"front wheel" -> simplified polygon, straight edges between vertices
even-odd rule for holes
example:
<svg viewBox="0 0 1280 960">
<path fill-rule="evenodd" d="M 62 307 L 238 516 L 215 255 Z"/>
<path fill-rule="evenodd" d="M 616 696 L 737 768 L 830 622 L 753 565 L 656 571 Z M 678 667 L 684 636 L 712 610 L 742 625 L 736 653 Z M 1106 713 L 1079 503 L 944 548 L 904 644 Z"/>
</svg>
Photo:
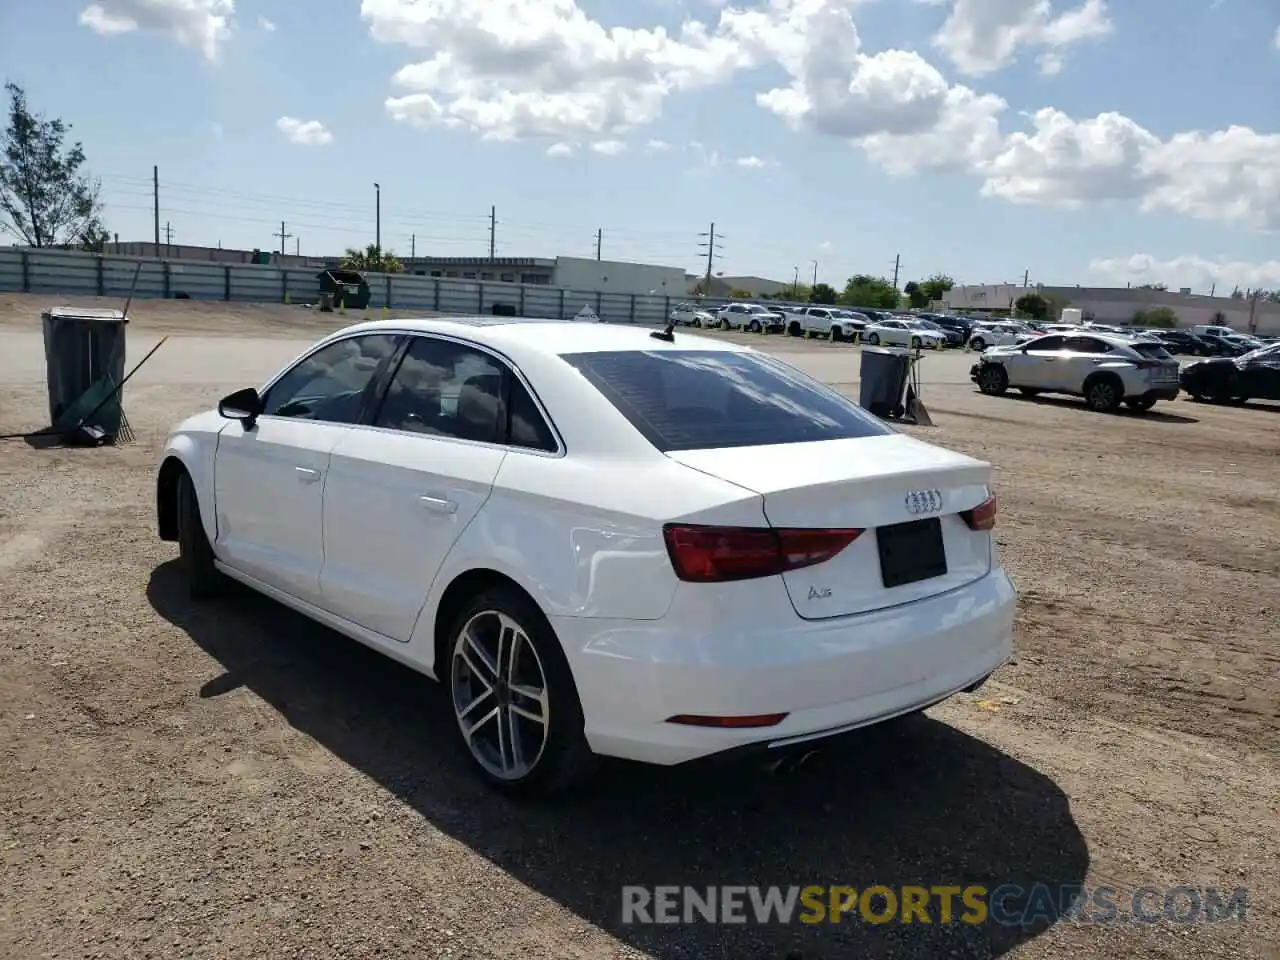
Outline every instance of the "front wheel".
<svg viewBox="0 0 1280 960">
<path fill-rule="evenodd" d="M 922 342 L 920 338 L 914 336 L 910 338 L 910 347 L 917 350 L 921 349 Z"/>
<path fill-rule="evenodd" d="M 201 599 L 217 596 L 222 586 L 222 575 L 215 565 L 215 557 L 203 525 L 194 484 L 189 474 L 184 471 L 179 478 L 177 490 L 177 507 L 179 559 L 187 578 L 189 594 L 193 599 Z"/>
<path fill-rule="evenodd" d="M 979 374 L 979 388 L 982 393 L 989 395 L 1000 395 L 1006 392 L 1008 387 L 1008 377 L 1005 369 L 997 364 L 985 364 Z"/>
<path fill-rule="evenodd" d="M 759 333 L 761 329 L 761 326 L 759 322 L 755 320 L 751 320 L 749 327 L 749 332 L 754 333 Z"/>
<path fill-rule="evenodd" d="M 878 334 L 873 332 L 866 338 L 867 343 L 872 346 L 880 346 L 880 338 Z"/>
<path fill-rule="evenodd" d="M 970 345 L 973 350 L 977 352 L 981 352 L 985 350 L 986 345 L 984 340 L 980 337 L 976 337 L 970 341 Z"/>
<path fill-rule="evenodd" d="M 450 635 L 449 682 L 453 709 L 462 741 L 479 772 L 495 788 L 511 794 L 545 794 L 563 791 L 589 778 L 597 763 L 585 740 L 583 714 L 571 671 L 550 625 L 534 603 L 514 588 L 498 587 L 479 594 L 460 614 Z"/>
<path fill-rule="evenodd" d="M 692 326 L 696 328 L 701 328 L 702 324 L 700 318 L 694 318 L 691 323 Z"/>
</svg>

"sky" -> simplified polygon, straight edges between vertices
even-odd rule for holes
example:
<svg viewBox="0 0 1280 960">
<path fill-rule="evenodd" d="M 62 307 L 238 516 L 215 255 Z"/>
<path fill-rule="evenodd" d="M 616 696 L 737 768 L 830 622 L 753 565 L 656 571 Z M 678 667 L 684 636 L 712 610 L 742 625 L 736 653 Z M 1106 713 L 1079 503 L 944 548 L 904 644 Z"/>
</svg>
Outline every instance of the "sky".
<svg viewBox="0 0 1280 960">
<path fill-rule="evenodd" d="M 1206 292 L 1280 284 L 1280 0 L 398 0 L 0 0 L 0 73 L 24 88 L 34 109 L 70 123 L 102 185 L 107 227 L 123 241 L 152 239 L 152 168 L 159 167 L 161 221 L 176 243 L 271 249 L 284 249 L 319 256 L 374 242 L 378 183 L 383 246 L 403 255 L 486 255 L 491 207 L 497 256 L 595 256 L 598 236 L 602 257 L 706 270 L 706 233 L 716 229 L 715 273 L 843 283 L 853 273 L 891 276 L 900 257 L 899 283 L 944 272 L 962 283 L 1163 284 Z"/>
</svg>

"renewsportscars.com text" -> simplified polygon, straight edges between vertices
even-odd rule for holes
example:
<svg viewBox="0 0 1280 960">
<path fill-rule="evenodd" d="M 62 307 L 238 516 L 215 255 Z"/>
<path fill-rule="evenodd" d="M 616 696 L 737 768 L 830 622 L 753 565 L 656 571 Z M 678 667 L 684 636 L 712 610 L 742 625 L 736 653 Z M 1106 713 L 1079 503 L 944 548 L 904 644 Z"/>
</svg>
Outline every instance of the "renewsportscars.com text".
<svg viewBox="0 0 1280 960">
<path fill-rule="evenodd" d="M 722 886 L 718 887 L 628 886 L 622 889 L 622 923 L 627 924 L 821 924 L 825 923 L 910 924 L 950 924 L 1026 926 L 1042 922 L 1201 924 L 1246 919 L 1248 889 L 1183 886 L 1164 887 L 1146 886 L 1126 892 L 1107 886 L 1007 884 L 992 888 L 984 885 L 884 886 Z"/>
</svg>

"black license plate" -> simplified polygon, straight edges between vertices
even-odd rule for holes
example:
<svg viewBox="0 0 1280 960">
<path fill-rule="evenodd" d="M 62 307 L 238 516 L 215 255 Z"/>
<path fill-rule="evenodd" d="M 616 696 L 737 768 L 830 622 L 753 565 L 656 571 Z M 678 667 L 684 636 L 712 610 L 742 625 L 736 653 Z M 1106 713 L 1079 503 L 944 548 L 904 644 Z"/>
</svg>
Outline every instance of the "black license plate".
<svg viewBox="0 0 1280 960">
<path fill-rule="evenodd" d="M 947 574 L 946 556 L 940 519 L 935 517 L 907 522 L 878 528 L 876 532 L 883 584 L 887 589 Z"/>
</svg>

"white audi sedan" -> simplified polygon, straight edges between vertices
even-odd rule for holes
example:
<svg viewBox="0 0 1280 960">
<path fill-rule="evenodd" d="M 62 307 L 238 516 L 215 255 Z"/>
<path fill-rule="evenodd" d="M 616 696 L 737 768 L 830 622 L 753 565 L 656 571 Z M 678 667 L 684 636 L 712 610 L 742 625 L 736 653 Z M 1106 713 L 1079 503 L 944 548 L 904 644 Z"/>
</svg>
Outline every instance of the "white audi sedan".
<svg viewBox="0 0 1280 960">
<path fill-rule="evenodd" d="M 487 318 L 365 322 L 325 337 L 263 386 L 242 389 L 176 427 L 165 444 L 157 476 L 158 535 L 176 543 L 194 597 L 211 596 L 228 576 L 445 684 L 462 739 L 482 776 L 509 792 L 548 792 L 580 782 L 603 754 L 666 766 L 736 751 L 779 756 L 849 730 L 921 710 L 980 684 L 1010 656 L 1015 590 L 999 563 L 992 530 L 997 514 L 990 465 L 900 434 L 847 399 L 765 352 L 720 341 L 624 326 Z"/>
</svg>

